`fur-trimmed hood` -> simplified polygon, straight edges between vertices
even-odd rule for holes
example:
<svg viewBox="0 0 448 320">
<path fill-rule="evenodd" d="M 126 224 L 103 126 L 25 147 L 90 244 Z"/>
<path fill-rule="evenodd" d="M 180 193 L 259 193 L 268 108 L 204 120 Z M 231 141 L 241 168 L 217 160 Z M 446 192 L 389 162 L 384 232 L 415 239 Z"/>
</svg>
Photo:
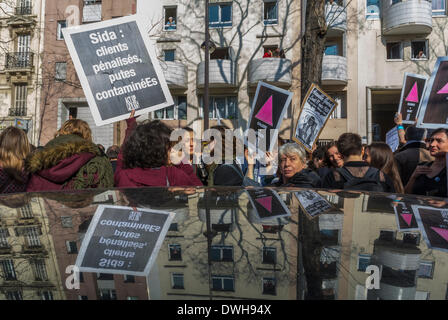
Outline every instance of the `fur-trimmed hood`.
<svg viewBox="0 0 448 320">
<path fill-rule="evenodd" d="M 84 153 L 88 153 L 92 154 L 92 157 L 101 155 L 101 152 L 95 144 L 75 135 L 64 135 L 55 138 L 48 143 L 44 148 L 33 153 L 26 159 L 26 168 L 28 172 L 33 173 L 54 167 L 63 160 L 73 157 L 75 155 L 79 155 Z"/>
</svg>

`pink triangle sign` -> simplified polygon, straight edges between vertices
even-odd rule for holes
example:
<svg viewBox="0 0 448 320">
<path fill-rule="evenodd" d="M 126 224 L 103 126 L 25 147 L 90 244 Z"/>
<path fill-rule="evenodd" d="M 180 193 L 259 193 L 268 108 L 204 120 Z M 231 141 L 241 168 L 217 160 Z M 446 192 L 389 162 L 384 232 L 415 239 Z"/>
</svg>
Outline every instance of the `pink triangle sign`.
<svg viewBox="0 0 448 320">
<path fill-rule="evenodd" d="M 418 91 L 417 83 L 416 81 L 412 88 L 409 94 L 406 99 L 407 102 L 413 102 L 417 103 L 419 102 Z"/>
<path fill-rule="evenodd" d="M 431 229 L 432 229 L 442 237 L 448 242 L 448 229 L 437 228 L 435 227 L 431 227 Z"/>
<path fill-rule="evenodd" d="M 401 214 L 402 217 L 408 225 L 409 227 L 411 224 L 412 218 L 412 214 Z"/>
<path fill-rule="evenodd" d="M 437 92 L 437 94 L 448 94 L 448 82 L 442 89 Z"/>
<path fill-rule="evenodd" d="M 260 204 L 266 209 L 270 212 L 272 212 L 272 197 L 270 196 L 266 197 L 260 198 L 255 200 Z"/>
<path fill-rule="evenodd" d="M 258 112 L 255 117 L 256 118 L 270 125 L 271 126 L 273 126 L 273 97 L 271 96 L 265 103 Z"/>
</svg>

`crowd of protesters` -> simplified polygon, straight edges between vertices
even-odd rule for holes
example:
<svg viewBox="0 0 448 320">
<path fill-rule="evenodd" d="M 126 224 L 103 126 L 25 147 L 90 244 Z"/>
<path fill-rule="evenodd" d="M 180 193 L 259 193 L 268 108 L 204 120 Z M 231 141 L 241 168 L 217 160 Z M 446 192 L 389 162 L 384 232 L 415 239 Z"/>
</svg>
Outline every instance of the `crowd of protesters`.
<svg viewBox="0 0 448 320">
<path fill-rule="evenodd" d="M 207 186 L 255 186 L 321 188 L 336 190 L 356 190 L 447 197 L 446 155 L 448 148 L 448 129 L 436 129 L 429 136 L 427 130 L 410 125 L 405 131 L 399 116 L 394 117 L 401 143 L 395 154 L 386 143 L 380 142 L 364 145 L 360 136 L 353 133 L 344 133 L 334 143 L 318 147 L 310 154 L 300 145 L 294 142 L 279 140 L 278 154 L 266 153 L 266 161 L 261 162 L 251 155 L 246 146 L 244 152 L 244 160 L 236 156 L 236 139 L 216 141 L 212 138 L 209 142 L 201 144 L 200 153 L 213 157 L 215 149 L 221 149 L 222 161 L 206 162 L 201 155 L 199 163 L 193 162 L 193 149 L 194 131 L 185 127 L 186 136 L 174 142 L 170 140 L 173 130 L 161 121 L 157 120 L 138 123 L 131 112 L 122 147 L 112 146 L 105 152 L 104 147 L 93 142 L 91 130 L 86 122 L 78 119 L 71 119 L 65 122 L 52 139 L 43 147 L 35 148 L 30 144 L 24 131 L 11 126 L 0 134 L 0 193 L 15 193 L 33 191 L 77 190 L 95 188 L 167 187 L 172 186 L 186 187 Z M 224 137 L 227 127 L 220 125 L 215 127 Z M 186 145 L 181 151 L 173 147 L 181 141 Z M 275 162 L 279 163 L 277 169 L 273 168 Z"/>
</svg>

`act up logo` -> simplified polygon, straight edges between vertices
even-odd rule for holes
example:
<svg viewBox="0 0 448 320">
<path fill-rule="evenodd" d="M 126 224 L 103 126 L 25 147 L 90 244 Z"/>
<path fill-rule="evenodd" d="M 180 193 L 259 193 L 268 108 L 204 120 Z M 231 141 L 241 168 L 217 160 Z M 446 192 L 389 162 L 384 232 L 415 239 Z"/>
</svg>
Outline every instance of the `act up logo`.
<svg viewBox="0 0 448 320">
<path fill-rule="evenodd" d="M 405 73 L 398 112 L 401 113 L 404 124 L 414 124 L 417 117 L 419 108 L 421 103 L 427 81 L 427 77 L 421 75 L 409 73 Z"/>
<path fill-rule="evenodd" d="M 268 124 L 273 127 L 273 96 L 270 96 L 266 103 L 261 107 L 260 111 L 256 114 L 255 118 L 262 121 L 267 124 Z"/>
<path fill-rule="evenodd" d="M 280 197 L 274 190 L 261 188 L 253 188 L 245 190 L 249 197 L 252 207 L 256 217 L 256 221 L 272 220 L 273 219 L 291 215 L 289 210 L 283 201 Z"/>
<path fill-rule="evenodd" d="M 419 101 L 418 89 L 417 82 L 415 82 L 409 94 L 406 99 L 407 102 L 411 102 L 418 103 Z"/>
</svg>

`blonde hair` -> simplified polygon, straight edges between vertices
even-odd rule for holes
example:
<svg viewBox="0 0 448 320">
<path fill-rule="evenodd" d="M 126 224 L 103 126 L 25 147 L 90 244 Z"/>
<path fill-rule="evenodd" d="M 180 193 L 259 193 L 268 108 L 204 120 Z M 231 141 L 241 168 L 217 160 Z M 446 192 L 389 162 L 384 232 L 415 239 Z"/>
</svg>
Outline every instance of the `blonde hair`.
<svg viewBox="0 0 448 320">
<path fill-rule="evenodd" d="M 0 161 L 2 168 L 9 168 L 14 169 L 20 172 L 24 169 L 24 165 L 25 159 L 31 151 L 31 147 L 26 134 L 24 131 L 18 128 L 10 126 L 3 131 L 0 135 Z"/>
<path fill-rule="evenodd" d="M 77 135 L 88 141 L 92 142 L 92 137 L 91 130 L 89 126 L 85 121 L 78 119 L 72 119 L 66 121 L 57 132 L 54 137 L 56 137 L 64 135 L 71 135 L 69 134 Z"/>
</svg>

